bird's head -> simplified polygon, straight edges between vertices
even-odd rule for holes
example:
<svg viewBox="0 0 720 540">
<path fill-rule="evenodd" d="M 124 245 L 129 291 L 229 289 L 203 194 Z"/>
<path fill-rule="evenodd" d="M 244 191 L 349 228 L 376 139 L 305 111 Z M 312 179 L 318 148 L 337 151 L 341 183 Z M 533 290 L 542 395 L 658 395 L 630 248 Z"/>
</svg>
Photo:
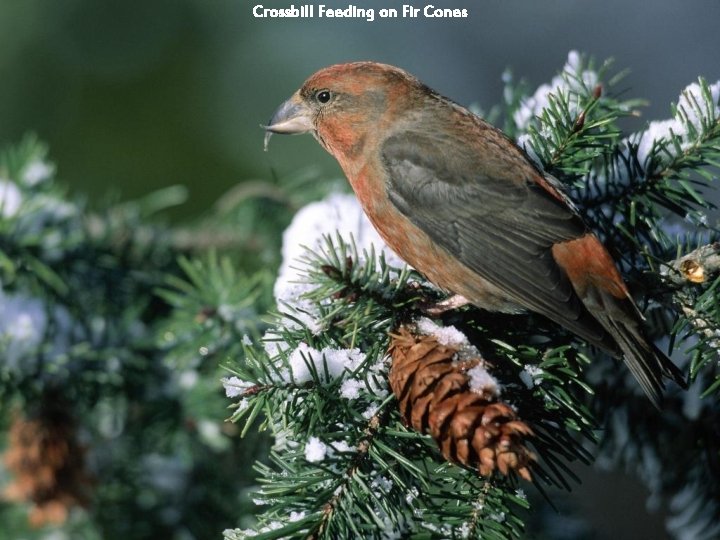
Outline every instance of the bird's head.
<svg viewBox="0 0 720 540">
<path fill-rule="evenodd" d="M 400 105 L 408 103 L 408 97 L 419 91 L 428 91 L 419 81 L 401 69 L 392 66 L 371 62 L 357 62 L 331 66 L 323 69 L 312 75 L 295 94 L 278 108 L 266 126 L 265 149 L 272 133 L 287 134 L 312 133 L 324 148 L 339 159 L 356 155 L 362 152 L 370 134 L 380 132 L 385 118 L 392 110 L 396 119 Z"/>
</svg>

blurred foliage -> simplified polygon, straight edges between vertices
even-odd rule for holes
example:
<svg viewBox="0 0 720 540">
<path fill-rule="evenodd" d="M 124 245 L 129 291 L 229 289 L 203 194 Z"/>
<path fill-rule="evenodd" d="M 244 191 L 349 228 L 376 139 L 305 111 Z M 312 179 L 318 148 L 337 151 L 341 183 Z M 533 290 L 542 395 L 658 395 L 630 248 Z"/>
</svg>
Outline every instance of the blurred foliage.
<svg viewBox="0 0 720 540">
<path fill-rule="evenodd" d="M 168 210 L 173 218 L 202 215 L 222 193 L 241 181 L 256 178 L 270 169 L 288 172 L 290 160 L 309 152 L 326 171 L 338 169 L 310 141 L 297 147 L 288 146 L 286 155 L 262 153 L 262 124 L 287 91 L 279 86 L 273 98 L 266 87 L 268 67 L 276 52 L 265 50 L 260 61 L 254 50 L 261 50 L 265 32 L 250 32 L 253 23 L 247 3 L 224 1 L 209 3 L 198 0 L 129 0 L 44 2 L 33 0 L 26 2 L 0 2 L 0 145 L 7 146 L 32 129 L 51 145 L 63 168 L 63 178 L 75 191 L 96 200 L 111 196 L 131 200 L 154 190 L 178 184 L 190 189 L 185 206 Z M 257 107 L 255 96 L 266 96 L 266 109 Z"/>
<path fill-rule="evenodd" d="M 6 468 L 0 470 L 5 499 L 0 498 L 0 539 L 42 537 L 48 529 L 28 529 L 27 510 L 42 524 L 65 523 L 59 531 L 68 538 L 210 538 L 248 518 L 251 512 L 247 489 L 253 481 L 249 469 L 237 465 L 251 461 L 265 445 L 263 437 L 240 441 L 233 425 L 222 422 L 229 414 L 220 383 L 227 358 L 243 358 L 243 341 L 260 336 L 266 326 L 262 319 L 272 303 L 271 278 L 278 264 L 280 236 L 294 209 L 326 191 L 330 184 L 319 182 L 310 175 L 245 184 L 218 200 L 213 216 L 170 226 L 160 215 L 186 200 L 186 190 L 171 186 L 136 200 L 92 206 L 73 196 L 55 179 L 56 168 L 47 158 L 47 148 L 32 135 L 0 153 L 0 421 Z M 74 477 L 89 477 L 89 503 L 85 509 L 71 501 L 78 490 L 67 484 L 71 468 L 83 468 Z M 23 462 L 22 453 L 31 451 L 46 472 L 45 477 L 19 476 L 14 464 Z M 42 427 L 30 439 L 7 439 L 8 429 L 35 421 Z M 55 412 L 59 410 L 73 427 L 46 439 L 56 429 Z M 61 448 L 78 448 L 69 462 Z M 9 504 L 20 499 L 25 505 Z"/>
</svg>

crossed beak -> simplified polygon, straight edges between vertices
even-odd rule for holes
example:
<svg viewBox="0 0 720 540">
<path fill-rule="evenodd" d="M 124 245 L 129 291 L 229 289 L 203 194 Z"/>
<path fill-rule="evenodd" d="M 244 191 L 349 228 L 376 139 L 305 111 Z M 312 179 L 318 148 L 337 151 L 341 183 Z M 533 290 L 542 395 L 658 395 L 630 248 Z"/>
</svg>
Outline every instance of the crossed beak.
<svg viewBox="0 0 720 540">
<path fill-rule="evenodd" d="M 283 134 L 298 134 L 310 132 L 315 129 L 312 120 L 312 112 L 299 95 L 296 93 L 289 99 L 282 104 L 275 112 L 266 126 L 262 126 L 266 131 L 264 142 L 264 148 L 266 152 L 270 138 L 274 133 Z"/>
</svg>

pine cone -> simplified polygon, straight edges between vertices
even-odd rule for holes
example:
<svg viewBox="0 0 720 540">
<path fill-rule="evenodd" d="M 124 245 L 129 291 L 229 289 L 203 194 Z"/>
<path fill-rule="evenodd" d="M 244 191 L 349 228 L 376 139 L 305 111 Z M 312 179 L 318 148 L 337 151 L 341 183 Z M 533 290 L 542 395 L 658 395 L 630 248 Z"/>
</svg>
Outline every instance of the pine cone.
<svg viewBox="0 0 720 540">
<path fill-rule="evenodd" d="M 524 444 L 524 438 L 532 434 L 530 427 L 519 419 L 511 407 L 498 400 L 497 384 L 485 370 L 485 363 L 473 347 L 471 354 L 460 354 L 460 347 L 440 344 L 436 337 L 428 335 L 413 335 L 406 327 L 401 327 L 398 334 L 392 336 L 390 351 L 393 363 L 389 375 L 390 385 L 399 402 L 401 414 L 406 423 L 421 433 L 429 432 L 437 443 L 443 455 L 447 460 L 465 465 L 477 467 L 481 475 L 488 476 L 498 469 L 503 475 L 514 471 L 526 480 L 531 480 L 529 465 L 534 456 Z"/>
<path fill-rule="evenodd" d="M 30 419 L 19 417 L 14 420 L 9 432 L 9 445 L 3 457 L 6 466 L 15 476 L 14 481 L 6 486 L 3 494 L 6 499 L 23 502 L 29 502 L 33 505 L 29 518 L 31 525 L 39 527 L 49 523 L 62 524 L 66 519 L 71 508 L 79 505 L 84 506 L 88 499 L 86 491 L 90 481 L 84 467 L 84 449 L 77 443 L 75 426 L 67 412 L 57 406 L 41 407 L 37 415 Z"/>
</svg>

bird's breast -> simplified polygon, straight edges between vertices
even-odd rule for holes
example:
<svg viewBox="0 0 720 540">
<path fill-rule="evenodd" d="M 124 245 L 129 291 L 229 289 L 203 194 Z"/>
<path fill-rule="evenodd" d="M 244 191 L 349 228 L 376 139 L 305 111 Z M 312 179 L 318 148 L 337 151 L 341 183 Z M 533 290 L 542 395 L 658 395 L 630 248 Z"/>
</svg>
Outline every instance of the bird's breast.
<svg viewBox="0 0 720 540">
<path fill-rule="evenodd" d="M 502 291 L 460 262 L 456 257 L 441 246 L 393 205 L 387 193 L 387 183 L 383 181 L 384 174 L 375 167 L 368 165 L 359 170 L 353 175 L 346 173 L 362 207 L 371 222 L 385 242 L 397 255 L 439 287 L 463 296 L 476 306 L 492 311 L 515 313 L 524 310 Z"/>
</svg>

